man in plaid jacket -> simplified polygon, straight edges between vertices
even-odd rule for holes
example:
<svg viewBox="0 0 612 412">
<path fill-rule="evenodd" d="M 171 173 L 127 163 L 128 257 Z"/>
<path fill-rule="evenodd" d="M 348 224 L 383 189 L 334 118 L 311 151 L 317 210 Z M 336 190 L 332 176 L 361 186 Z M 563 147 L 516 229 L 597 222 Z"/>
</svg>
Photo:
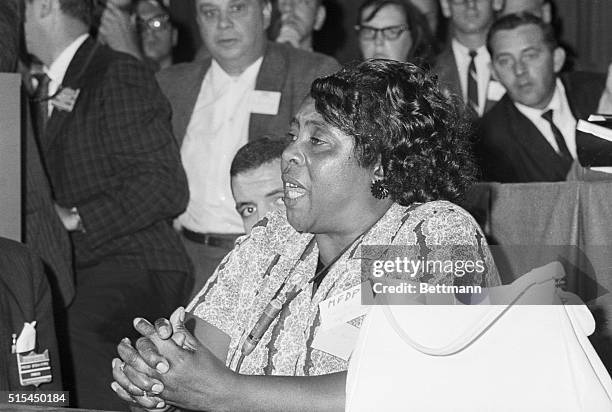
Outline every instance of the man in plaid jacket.
<svg viewBox="0 0 612 412">
<path fill-rule="evenodd" d="M 88 36 L 93 0 L 25 0 L 25 34 L 28 51 L 44 63 L 46 76 L 40 76 L 36 101 L 40 103 L 37 126 L 42 157 L 53 191 L 57 212 L 72 239 L 76 280 L 76 296 L 67 313 L 70 355 L 73 368 L 66 375 L 66 382 L 73 391 L 70 404 L 85 408 L 116 409 L 124 408 L 111 391 L 110 363 L 116 352 L 115 345 L 123 336 L 134 336 L 130 323 L 134 316 L 153 318 L 168 314 L 187 297 L 192 284 L 191 267 L 181 242 L 171 225 L 171 220 L 185 209 L 188 199 L 188 189 L 176 142 L 171 131 L 170 106 L 161 93 L 152 74 L 134 58 L 101 45 Z"/>
</svg>

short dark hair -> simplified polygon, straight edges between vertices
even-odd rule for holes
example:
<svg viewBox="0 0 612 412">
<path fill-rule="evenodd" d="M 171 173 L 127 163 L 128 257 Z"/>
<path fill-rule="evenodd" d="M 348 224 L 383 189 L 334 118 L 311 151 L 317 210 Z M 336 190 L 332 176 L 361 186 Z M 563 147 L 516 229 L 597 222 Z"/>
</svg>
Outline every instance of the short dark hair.
<svg viewBox="0 0 612 412">
<path fill-rule="evenodd" d="M 230 169 L 230 176 L 233 177 L 241 173 L 256 169 L 262 165 L 280 158 L 286 146 L 286 140 L 277 140 L 267 136 L 259 139 L 249 142 L 238 150 L 232 162 Z"/>
<path fill-rule="evenodd" d="M 492 44 L 492 37 L 498 32 L 504 30 L 512 30 L 525 25 L 535 25 L 542 31 L 544 43 L 552 50 L 558 47 L 559 45 L 553 26 L 545 22 L 540 18 L 528 12 L 522 12 L 520 13 L 509 14 L 501 17 L 494 22 L 489 31 L 487 37 L 487 48 L 490 54 L 493 55 Z"/>
<path fill-rule="evenodd" d="M 366 23 L 373 19 L 382 8 L 391 5 L 397 6 L 404 11 L 405 17 L 413 43 L 411 48 L 408 53 L 407 59 L 416 64 L 427 64 L 431 63 L 437 51 L 437 45 L 426 18 L 422 12 L 415 6 L 407 0 L 366 0 L 359 6 L 357 17 L 357 26 Z M 372 8 L 372 11 L 361 18 L 366 8 Z"/>
<path fill-rule="evenodd" d="M 80 21 L 89 27 L 91 27 L 93 18 L 94 8 L 94 2 L 97 0 L 59 0 L 60 9 L 63 13 L 76 19 Z"/>
<path fill-rule="evenodd" d="M 372 166 L 380 158 L 385 176 L 384 181 L 394 201 L 406 206 L 414 202 L 423 202 L 442 199 L 455 200 L 462 196 L 467 187 L 473 182 L 476 170 L 471 153 L 469 137 L 470 127 L 462 104 L 452 96 L 448 96 L 439 90 L 437 78 L 414 64 L 378 59 L 349 65 L 332 75 L 314 81 L 311 90 L 317 112 L 321 114 L 324 120 L 354 138 L 356 158 L 363 167 Z"/>
</svg>

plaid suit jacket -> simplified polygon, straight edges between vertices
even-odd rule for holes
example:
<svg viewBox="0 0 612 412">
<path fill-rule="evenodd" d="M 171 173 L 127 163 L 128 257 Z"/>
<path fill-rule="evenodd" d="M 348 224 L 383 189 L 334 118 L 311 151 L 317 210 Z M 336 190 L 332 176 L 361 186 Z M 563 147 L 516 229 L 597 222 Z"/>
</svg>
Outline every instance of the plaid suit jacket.
<svg viewBox="0 0 612 412">
<path fill-rule="evenodd" d="M 171 131 L 170 106 L 161 93 L 152 73 L 134 58 L 101 45 L 89 37 L 78 50 L 67 69 L 62 87 L 80 91 L 72 111 L 54 109 L 41 142 L 42 154 L 56 202 L 66 208 L 77 207 L 86 232 L 71 232 L 76 268 L 100 263 L 104 261 L 153 270 L 169 270 L 190 271 L 190 264 L 181 242 L 171 225 L 171 220 L 185 209 L 188 199 L 188 186 L 180 160 L 178 147 Z"/>
</svg>

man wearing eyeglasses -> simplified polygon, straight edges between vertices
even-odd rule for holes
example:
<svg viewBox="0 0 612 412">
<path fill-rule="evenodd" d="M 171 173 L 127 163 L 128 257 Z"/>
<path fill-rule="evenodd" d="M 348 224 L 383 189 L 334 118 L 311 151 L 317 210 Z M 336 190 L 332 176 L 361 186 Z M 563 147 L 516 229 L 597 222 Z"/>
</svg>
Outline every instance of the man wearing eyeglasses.
<svg viewBox="0 0 612 412">
<path fill-rule="evenodd" d="M 489 66 L 491 59 L 486 47 L 486 41 L 487 33 L 495 18 L 495 12 L 500 10 L 505 0 L 439 0 L 443 15 L 450 20 L 451 40 L 438 57 L 433 71 L 437 73 L 443 88 L 462 97 L 468 108 L 474 115 L 480 117 L 503 95 L 505 89 L 497 82 L 491 81 L 491 75 Z"/>
<path fill-rule="evenodd" d="M 158 69 L 163 69 L 169 67 L 173 62 L 173 49 L 176 45 L 178 40 L 178 34 L 177 30 L 172 23 L 169 12 L 165 6 L 156 0 L 139 0 L 136 4 L 135 12 L 137 29 L 142 50 L 145 57 L 156 64 Z"/>
<path fill-rule="evenodd" d="M 158 73 L 158 80 L 173 109 L 172 121 L 175 136 L 181 148 L 181 157 L 189 181 L 190 197 L 187 209 L 175 222 L 182 232 L 185 245 L 195 267 L 196 278 L 195 291 L 200 289 L 222 259 L 233 247 L 235 239 L 243 232 L 242 220 L 235 208 L 230 187 L 230 166 L 235 153 L 247 142 L 265 135 L 284 136 L 288 130 L 290 120 L 297 110 L 315 78 L 336 71 L 340 65 L 332 58 L 321 54 L 304 51 L 288 45 L 267 41 L 265 32 L 270 23 L 272 9 L 269 0 L 195 0 L 197 20 L 203 42 L 212 56 L 206 59 L 172 66 Z"/>
</svg>

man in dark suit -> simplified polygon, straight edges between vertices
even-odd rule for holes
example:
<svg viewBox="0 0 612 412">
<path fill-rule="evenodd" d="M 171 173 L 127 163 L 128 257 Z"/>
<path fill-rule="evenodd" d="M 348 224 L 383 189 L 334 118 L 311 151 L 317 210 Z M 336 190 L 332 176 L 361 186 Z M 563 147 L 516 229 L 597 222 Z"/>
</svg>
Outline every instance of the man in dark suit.
<svg viewBox="0 0 612 412">
<path fill-rule="evenodd" d="M 19 21 L 18 14 L 19 2 L 16 0 L 5 0 L 0 2 L 0 72 L 13 72 L 16 68 L 18 56 L 19 38 Z"/>
<path fill-rule="evenodd" d="M 578 118 L 586 118 L 590 114 L 604 111 L 609 98 L 605 87 L 606 75 L 589 73 L 567 73 L 557 76 L 565 60 L 565 52 L 557 43 L 552 27 L 537 17 L 530 14 L 515 14 L 502 17 L 492 25 L 487 42 L 492 58 L 492 68 L 494 76 L 507 88 L 507 94 L 483 117 L 477 146 L 484 180 L 507 182 L 564 181 L 576 157 L 576 126 Z"/>
<path fill-rule="evenodd" d="M 27 95 L 30 77 L 25 72 L 24 87 L 22 87 L 22 148 L 23 152 L 22 165 L 22 172 L 25 182 L 22 200 L 23 210 L 23 240 L 32 252 L 42 258 L 44 271 L 51 285 L 54 307 L 60 312 L 70 304 L 74 296 L 74 282 L 70 241 L 67 233 L 55 211 L 50 188 L 46 175 L 43 169 L 36 137 L 33 130 Z M 19 54 L 22 14 L 19 0 L 7 0 L 0 3 L 0 71 L 16 71 Z M 18 68 L 26 68 L 21 64 Z"/>
<path fill-rule="evenodd" d="M 271 6 L 269 0 L 246 0 L 240 3 L 239 11 L 233 0 L 196 0 L 197 19 L 202 39 L 212 57 L 200 61 L 172 66 L 158 74 L 158 80 L 173 109 L 173 130 L 181 148 L 182 158 L 189 182 L 190 200 L 186 211 L 177 221 L 182 231 L 187 250 L 194 264 L 196 273 L 196 292 L 201 287 L 225 255 L 232 249 L 236 237 L 243 232 L 242 221 L 235 209 L 230 187 L 230 164 L 237 150 L 250 140 L 267 135 L 284 136 L 288 130 L 290 120 L 309 91 L 311 83 L 316 77 L 336 71 L 340 65 L 330 57 L 297 49 L 285 44 L 267 42 L 265 32 L 270 22 Z"/>
<path fill-rule="evenodd" d="M 131 319 L 136 316 L 154 317 L 166 314 L 183 302 L 192 283 L 188 258 L 178 237 L 171 227 L 171 219 L 183 211 L 188 197 L 186 178 L 180 163 L 178 148 L 171 132 L 170 107 L 159 89 L 151 72 L 130 56 L 115 52 L 88 37 L 93 2 L 89 0 L 26 0 L 25 34 L 28 50 L 44 64 L 46 74 L 39 81 L 37 128 L 39 132 L 42 158 L 52 187 L 56 211 L 72 240 L 77 288 L 75 298 L 68 310 L 68 323 L 73 370 L 66 381 L 75 391 L 76 405 L 89 408 L 106 409 L 124 408 L 110 390 L 111 377 L 108 368 L 115 352 L 116 342 L 124 336 L 132 336 Z"/>
<path fill-rule="evenodd" d="M 503 5 L 503 0 L 440 0 L 441 9 L 444 16 L 449 19 L 450 39 L 448 43 L 437 57 L 433 70 L 438 76 L 442 88 L 461 97 L 466 104 L 472 114 L 479 116 L 491 108 L 495 101 L 499 100 L 504 91 L 500 84 L 491 80 L 489 64 L 490 56 L 486 47 L 486 39 L 488 30 L 494 20 L 495 14 Z"/>
<path fill-rule="evenodd" d="M 19 377 L 16 354 L 11 350 L 12 335 L 19 337 L 24 327 L 24 323 L 36 322 L 36 353 L 43 354 L 47 349 L 53 381 L 43 384 L 37 388 L 43 390 L 62 390 L 62 382 L 52 306 L 51 291 L 44 272 L 42 262 L 30 251 L 24 246 L 8 239 L 0 238 L 0 391 L 19 391 L 36 390 L 35 386 L 30 385 L 22 386 Z"/>
</svg>

